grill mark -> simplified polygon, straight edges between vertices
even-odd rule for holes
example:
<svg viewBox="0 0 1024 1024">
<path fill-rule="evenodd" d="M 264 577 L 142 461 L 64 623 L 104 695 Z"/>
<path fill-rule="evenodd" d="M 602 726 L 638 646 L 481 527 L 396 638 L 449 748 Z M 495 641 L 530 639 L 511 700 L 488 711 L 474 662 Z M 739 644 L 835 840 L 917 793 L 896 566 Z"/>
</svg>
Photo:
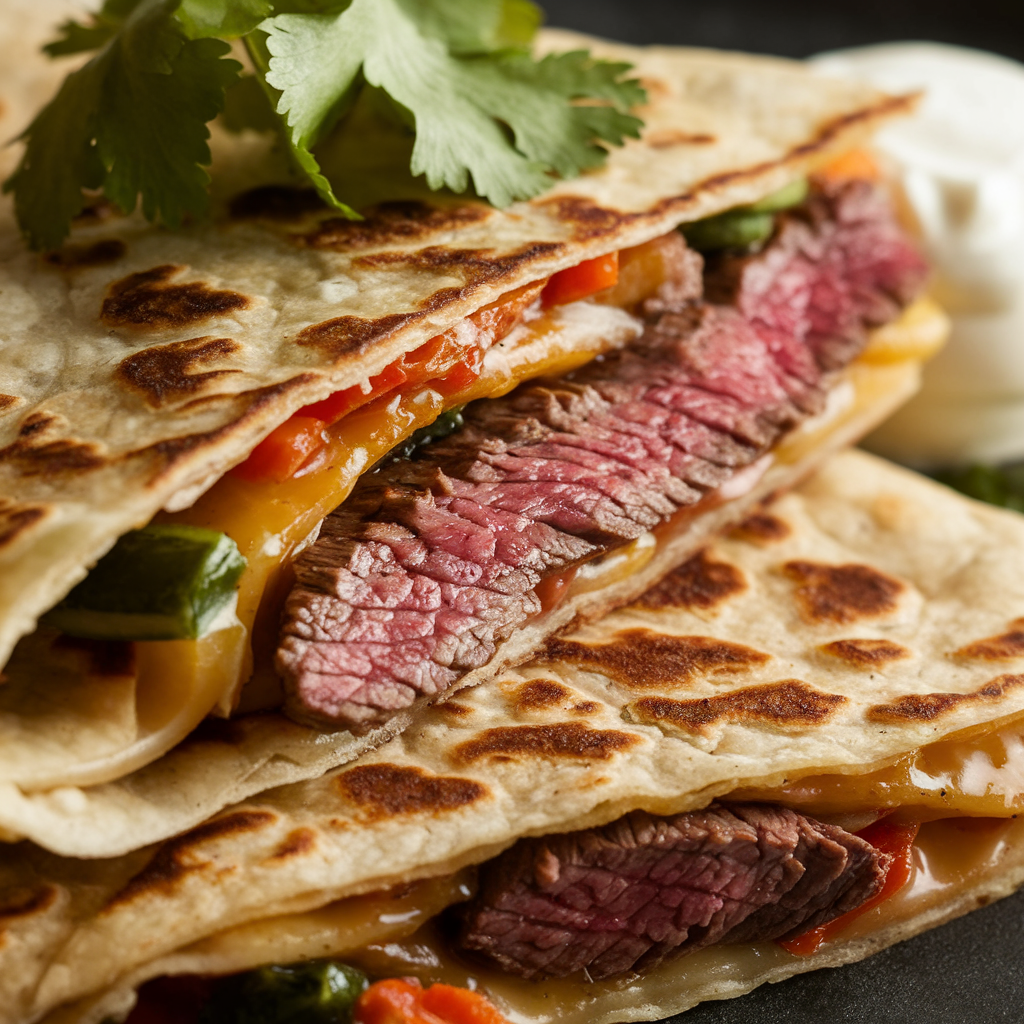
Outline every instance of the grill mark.
<svg viewBox="0 0 1024 1024">
<path fill-rule="evenodd" d="M 603 673 L 618 682 L 637 688 L 687 685 L 698 676 L 742 671 L 770 660 L 770 655 L 739 644 L 704 636 L 670 636 L 641 628 L 620 631 L 610 644 L 594 645 L 554 637 L 544 645 L 547 658 L 566 660 Z"/>
<path fill-rule="evenodd" d="M 823 653 L 839 659 L 854 667 L 866 669 L 881 667 L 893 661 L 902 660 L 912 656 L 912 651 L 897 643 L 883 639 L 843 639 L 823 645 L 819 648 Z"/>
<path fill-rule="evenodd" d="M 69 244 L 45 254 L 43 258 L 49 265 L 64 269 L 73 269 L 81 267 L 94 266 L 115 262 L 123 257 L 127 251 L 127 245 L 120 239 L 103 239 L 90 244 Z"/>
<path fill-rule="evenodd" d="M 536 758 L 560 758 L 590 760 L 609 760 L 614 754 L 634 746 L 640 740 L 635 736 L 612 730 L 595 730 L 577 722 L 500 727 L 486 730 L 476 738 L 457 745 L 450 753 L 453 762 L 466 764 L 485 759 L 498 762 L 508 762 L 520 755 Z"/>
<path fill-rule="evenodd" d="M 12 546 L 19 536 L 46 517 L 49 512 L 44 506 L 12 504 L 0 498 L 0 549 Z"/>
<path fill-rule="evenodd" d="M 179 462 L 199 449 L 211 447 L 221 440 L 234 434 L 276 399 L 295 389 L 317 381 L 319 376 L 312 373 L 303 373 L 280 383 L 237 393 L 229 398 L 233 401 L 245 404 L 244 412 L 236 419 L 214 430 L 167 439 L 127 453 L 124 458 L 152 456 L 159 460 L 161 468 L 149 481 L 150 486 L 154 485 Z"/>
<path fill-rule="evenodd" d="M 183 880 L 193 874 L 207 870 L 213 862 L 199 858 L 197 854 L 204 843 L 229 836 L 258 831 L 275 823 L 278 816 L 266 811 L 244 810 L 234 812 L 208 822 L 161 846 L 147 866 L 130 880 L 125 886 L 108 901 L 100 914 L 107 915 L 120 907 L 153 894 L 172 896 Z"/>
<path fill-rule="evenodd" d="M 520 712 L 544 709 L 559 706 L 573 695 L 569 688 L 554 680 L 546 679 L 534 679 L 517 688 L 511 696 L 510 703 L 513 711 Z"/>
<path fill-rule="evenodd" d="M 453 776 L 432 775 L 420 768 L 381 763 L 362 766 L 349 770 L 337 778 L 337 784 L 346 798 L 374 819 L 413 814 L 453 811 L 482 799 L 488 795 L 487 787 L 474 780 Z"/>
<path fill-rule="evenodd" d="M 169 280 L 185 272 L 188 268 L 182 265 L 166 264 L 145 271 L 134 273 L 110 285 L 101 307 L 100 319 L 108 326 L 152 330 L 183 327 L 250 307 L 252 299 L 236 291 L 214 289 L 202 281 L 168 284 Z"/>
<path fill-rule="evenodd" d="M 58 893 L 56 887 L 45 885 L 40 889 L 33 891 L 19 890 L 9 893 L 4 897 L 4 901 L 0 906 L 0 925 L 13 920 L 42 914 L 52 906 L 56 900 Z"/>
<path fill-rule="evenodd" d="M 152 346 L 125 358 L 117 367 L 116 378 L 130 389 L 139 391 L 151 407 L 158 408 L 176 398 L 194 394 L 211 381 L 227 375 L 241 373 L 241 369 L 224 369 L 195 372 L 196 367 L 220 360 L 240 350 L 241 346 L 233 339 L 204 336 L 162 345 Z"/>
<path fill-rule="evenodd" d="M 651 588 L 635 602 L 636 607 L 651 610 L 658 610 L 669 607 L 711 610 L 747 589 L 748 585 L 742 571 L 728 562 L 713 560 L 706 549 L 697 553 Z"/>
<path fill-rule="evenodd" d="M 731 535 L 741 540 L 761 546 L 766 546 L 786 540 L 792 533 L 792 529 L 788 523 L 773 514 L 761 511 L 753 513 L 731 530 Z"/>
<path fill-rule="evenodd" d="M 343 316 L 309 326 L 297 334 L 296 341 L 300 346 L 316 348 L 336 360 L 348 355 L 361 353 L 373 344 L 386 340 L 403 328 L 422 318 L 418 313 L 390 314 L 373 320 L 355 316 Z"/>
<path fill-rule="evenodd" d="M 276 185 L 253 188 L 234 197 L 229 204 L 229 215 L 235 220 L 262 219 L 278 221 L 287 221 L 297 219 L 305 215 L 327 209 L 315 190 Z"/>
<path fill-rule="evenodd" d="M 848 700 L 845 696 L 820 691 L 799 680 L 791 679 L 747 688 L 718 696 L 684 701 L 661 697 L 643 698 L 628 705 L 625 709 L 633 720 L 646 724 L 670 724 L 692 733 L 707 736 L 713 731 L 711 727 L 724 721 L 749 723 L 760 722 L 781 726 L 811 726 L 823 724 Z"/>
<path fill-rule="evenodd" d="M 657 149 L 665 149 L 685 145 L 708 145 L 717 142 L 716 136 L 706 133 L 689 133 L 674 129 L 667 130 L 655 131 L 645 134 L 642 141 L 652 148 Z"/>
<path fill-rule="evenodd" d="M 279 862 L 310 853 L 317 847 L 317 833 L 310 828 L 298 828 L 289 833 L 268 859 L 273 862 Z"/>
<path fill-rule="evenodd" d="M 865 715 L 871 721 L 889 724 L 903 724 L 933 721 L 964 703 L 998 701 L 1010 691 L 1024 684 L 1024 675 L 1006 675 L 1000 676 L 974 691 L 966 693 L 947 693 L 911 694 L 900 697 L 891 702 L 870 706 Z"/>
<path fill-rule="evenodd" d="M 1019 618 L 1010 623 L 1010 629 L 1005 633 L 973 642 L 953 652 L 953 657 L 983 660 L 1010 660 L 1024 657 L 1024 618 Z"/>
<path fill-rule="evenodd" d="M 791 561 L 783 564 L 782 571 L 790 579 L 798 583 L 795 596 L 805 619 L 813 623 L 826 622 L 841 624 L 851 623 L 860 619 L 878 617 L 895 612 L 898 606 L 897 599 L 907 590 L 903 583 L 868 566 L 860 564 L 828 565 L 804 561 Z"/>
<path fill-rule="evenodd" d="M 324 221 L 313 231 L 298 238 L 299 243 L 311 248 L 344 251 L 381 246 L 398 242 L 410 242 L 438 233 L 456 230 L 485 220 L 491 216 L 491 209 L 481 204 L 468 204 L 447 207 L 430 205 L 419 201 L 381 203 L 364 211 L 364 221 L 352 221 L 335 217 Z"/>
</svg>

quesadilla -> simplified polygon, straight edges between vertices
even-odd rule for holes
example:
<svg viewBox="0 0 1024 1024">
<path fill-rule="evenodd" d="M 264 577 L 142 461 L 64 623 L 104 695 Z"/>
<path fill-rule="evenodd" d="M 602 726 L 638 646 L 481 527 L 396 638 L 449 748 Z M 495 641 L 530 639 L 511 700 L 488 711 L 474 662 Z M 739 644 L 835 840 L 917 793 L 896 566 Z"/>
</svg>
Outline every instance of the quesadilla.
<svg viewBox="0 0 1024 1024">
<path fill-rule="evenodd" d="M 859 436 L 915 390 L 919 361 L 942 339 L 944 317 L 917 295 L 925 269 L 875 186 L 835 176 L 804 180 L 859 145 L 881 119 L 910 110 L 914 99 L 816 78 L 792 62 L 685 51 L 619 48 L 587 40 L 598 55 L 631 61 L 648 89 L 644 138 L 611 154 L 605 168 L 502 211 L 454 196 L 376 205 L 361 222 L 343 221 L 280 181 L 263 137 L 214 138 L 215 220 L 169 232 L 98 204 L 86 211 L 65 247 L 40 259 L 8 237 L 0 279 L 6 313 L 0 383 L 0 732 L 0 830 L 68 854 L 107 856 L 165 837 L 266 786 L 312 777 L 405 729 L 419 706 L 526 659 L 555 631 L 630 600 L 760 498 L 801 478 L 823 454 Z M 162 758 L 212 712 L 237 717 L 253 740 L 245 757 L 230 751 L 173 813 L 151 796 Z M 179 564 L 177 545 L 205 531 L 194 573 L 169 582 L 173 607 L 139 615 L 143 592 Z M 760 251 L 721 248 L 722 212 L 739 208 L 743 224 L 761 224 Z M 466 403 L 463 429 L 403 460 L 395 447 L 436 437 Z M 146 556 L 123 552 L 141 526 L 161 538 Z M 15 98 L 19 70 L 5 64 L 3 94 Z M 561 50 L 580 40 L 551 32 L 542 45 Z M 865 330 L 890 322 L 864 355 Z M 92 814 L 97 806 L 114 807 L 116 825 Z M 511 390 L 542 374 L 544 386 Z"/>
<path fill-rule="evenodd" d="M 61 859 L 25 845 L 12 850 L 2 869 L 6 911 L 0 990 L 4 1021 L 95 1022 L 127 1013 L 139 985 L 163 976 L 160 998 L 169 1006 L 174 987 L 271 964 L 334 957 L 377 978 L 404 977 L 478 987 L 509 1020 L 607 1021 L 652 1019 L 809 969 L 849 962 L 1011 891 L 1024 879 L 1020 816 L 1024 588 L 1018 569 L 1024 550 L 1024 519 L 1013 513 L 980 505 L 872 457 L 852 452 L 833 457 L 819 474 L 710 544 L 632 605 L 549 643 L 542 657 L 429 710 L 414 727 L 354 764 L 244 802 L 168 843 L 106 862 Z M 498 907 L 507 920 L 491 919 L 491 949 L 480 959 L 479 916 Z M 761 894 L 735 913 L 753 872 Z M 638 880 L 630 850 L 648 858 Z"/>
</svg>

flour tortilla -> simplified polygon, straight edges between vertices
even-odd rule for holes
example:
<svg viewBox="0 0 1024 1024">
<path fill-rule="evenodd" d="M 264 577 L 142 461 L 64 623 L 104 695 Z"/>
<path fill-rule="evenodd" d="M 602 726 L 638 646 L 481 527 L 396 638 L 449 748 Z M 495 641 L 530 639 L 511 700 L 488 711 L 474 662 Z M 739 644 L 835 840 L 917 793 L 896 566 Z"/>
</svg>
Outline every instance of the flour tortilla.
<svg viewBox="0 0 1024 1024">
<path fill-rule="evenodd" d="M 866 86 L 817 78 L 797 62 L 696 51 L 645 50 L 594 43 L 603 54 L 633 61 L 649 89 L 645 137 L 611 153 L 607 167 L 502 211 L 460 200 L 438 199 L 437 215 L 415 237 L 395 237 L 373 219 L 354 236 L 325 248 L 303 242 L 327 215 L 314 213 L 292 222 L 220 219 L 172 233 L 146 225 L 139 215 L 79 225 L 55 264 L 25 250 L 11 225 L 8 198 L 0 215 L 0 348 L 0 662 L 122 533 L 147 522 L 158 510 L 184 508 L 298 408 L 358 383 L 507 291 L 599 254 L 654 238 L 683 222 L 759 198 L 801 175 L 830 154 L 857 144 L 883 119 L 912 107 L 912 99 L 888 97 Z M 267 183 L 254 168 L 272 168 L 267 139 L 216 132 L 214 140 L 218 202 L 239 189 Z M 0 100 L 8 111 L 2 123 L 13 127 L 59 72 L 39 71 L 43 56 L 23 57 L 0 64 Z M 0 23 L 0 51 L 26 55 L 67 8 L 42 2 Z M 163 346 L 195 339 L 222 344 L 199 365 L 185 365 Z M 130 387 L 116 371 L 126 356 L 149 351 L 150 369 Z M 170 300 L 189 284 L 198 290 L 203 315 L 176 313 Z M 139 302 L 150 286 L 167 316 L 159 323 L 140 323 Z M 102 263 L 89 255 L 100 241 L 114 258 Z M 100 319 L 104 298 L 115 298 L 119 281 L 122 297 Z M 581 41 L 553 34 L 543 41 L 549 46 Z M 150 284 L 129 275 L 151 272 Z"/>
<path fill-rule="evenodd" d="M 561 656 L 533 662 L 431 710 L 401 736 L 351 765 L 236 805 L 202 826 L 161 846 L 104 861 L 65 860 L 25 844 L 12 849 L 0 869 L 4 932 L 0 955 L 0 1023 L 33 1021 L 63 1004 L 124 990 L 123 979 L 147 975 L 146 965 L 245 922 L 312 909 L 343 897 L 451 872 L 494 855 L 521 836 L 565 831 L 613 820 L 634 807 L 665 813 L 697 808 L 744 785 L 773 786 L 802 773 L 861 771 L 937 739 L 1024 712 L 1024 658 L 1013 648 L 993 660 L 993 647 L 970 648 L 1024 616 L 1024 518 L 977 503 L 867 455 L 850 451 L 833 458 L 817 476 L 770 507 L 770 521 L 714 543 L 704 556 L 715 568 L 699 587 L 676 576 L 653 596 L 562 639 L 561 652 L 619 643 L 617 658 L 597 657 L 604 669 Z M 792 561 L 819 568 L 855 565 L 869 596 L 831 602 L 844 621 L 810 618 L 807 592 L 780 567 Z M 652 696 L 687 701 L 721 697 L 761 687 L 739 712 L 711 718 L 700 728 L 645 724 L 638 701 Z M 885 640 L 906 649 L 906 656 L 866 671 L 822 652 L 823 645 L 850 638 Z M 695 668 L 664 638 L 695 636 L 742 646 L 747 656 Z M 1004 892 L 1019 880 L 1019 865 L 984 881 L 984 893 Z M 638 644 L 625 630 L 651 630 L 656 643 Z M 886 718 L 878 708 L 896 702 L 909 713 Z"/>
</svg>

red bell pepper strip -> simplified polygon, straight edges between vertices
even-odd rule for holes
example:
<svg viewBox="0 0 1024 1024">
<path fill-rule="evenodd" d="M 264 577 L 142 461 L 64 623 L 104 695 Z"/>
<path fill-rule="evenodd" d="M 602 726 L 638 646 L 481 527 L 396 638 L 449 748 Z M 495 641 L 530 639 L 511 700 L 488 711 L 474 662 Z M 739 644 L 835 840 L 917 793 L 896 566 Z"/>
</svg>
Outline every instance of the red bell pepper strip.
<svg viewBox="0 0 1024 1024">
<path fill-rule="evenodd" d="M 789 952 L 798 955 L 808 955 L 816 952 L 821 945 L 833 938 L 852 921 L 891 897 L 909 881 L 912 871 L 912 847 L 920 827 L 920 823 L 898 824 L 883 818 L 856 834 L 882 852 L 890 854 L 891 860 L 881 888 L 874 896 L 853 910 L 825 924 L 789 939 L 778 941 L 780 945 Z"/>
<path fill-rule="evenodd" d="M 507 1019 L 482 995 L 464 988 L 442 984 L 436 984 L 425 990 L 415 978 L 391 979 L 374 983 L 356 1000 L 353 1017 L 355 1024 L 508 1024 Z"/>
<path fill-rule="evenodd" d="M 585 261 L 574 267 L 568 268 L 553 275 L 542 292 L 541 300 L 543 308 L 547 309 L 555 306 L 577 301 L 614 286 L 618 282 L 619 264 L 619 255 L 617 251 L 600 257 Z"/>
<path fill-rule="evenodd" d="M 475 330 L 474 344 L 464 344 L 463 326 L 443 332 L 410 353 L 405 354 L 369 381 L 369 388 L 353 387 L 339 391 L 318 402 L 305 406 L 261 442 L 247 460 L 232 470 L 233 475 L 252 482 L 282 482 L 288 479 L 318 450 L 326 443 L 322 436 L 323 430 L 357 409 L 405 384 L 418 384 L 435 381 L 443 394 L 452 395 L 468 388 L 479 376 L 483 366 L 483 354 L 490 345 L 506 335 L 520 320 L 524 311 L 539 295 L 545 284 L 541 281 L 516 289 L 468 317 Z"/>
<path fill-rule="evenodd" d="M 295 415 L 274 430 L 258 444 L 246 461 L 233 468 L 232 474 L 242 479 L 257 482 L 282 482 L 292 477 L 308 458 L 325 445 L 323 434 L 326 425 L 323 420 L 303 415 Z"/>
</svg>

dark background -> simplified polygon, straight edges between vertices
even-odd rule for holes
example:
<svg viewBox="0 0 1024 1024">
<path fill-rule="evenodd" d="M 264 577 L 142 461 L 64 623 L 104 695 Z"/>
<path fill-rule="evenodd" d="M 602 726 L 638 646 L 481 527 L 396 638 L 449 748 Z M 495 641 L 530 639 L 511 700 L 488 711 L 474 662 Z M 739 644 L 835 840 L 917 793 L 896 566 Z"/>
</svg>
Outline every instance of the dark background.
<svg viewBox="0 0 1024 1024">
<path fill-rule="evenodd" d="M 680 1024 L 981 1024 L 1024 1021 L 1024 892 L 883 952 L 859 964 L 816 972 L 762 988 L 741 999 L 703 1004 L 677 1019 Z M 945 42 L 987 49 L 1024 61 L 1024 0 L 861 0 L 854 2 L 779 0 L 704 0 L 700 3 L 677 0 L 542 0 L 550 24 L 638 44 L 710 46 L 801 57 L 830 49 L 909 39 Z"/>
<path fill-rule="evenodd" d="M 693 0 L 541 0 L 551 25 L 573 28 L 625 42 L 719 47 L 803 57 L 825 50 L 886 41 L 922 39 L 982 48 L 1024 60 L 1024 0 L 814 0 Z"/>
</svg>

